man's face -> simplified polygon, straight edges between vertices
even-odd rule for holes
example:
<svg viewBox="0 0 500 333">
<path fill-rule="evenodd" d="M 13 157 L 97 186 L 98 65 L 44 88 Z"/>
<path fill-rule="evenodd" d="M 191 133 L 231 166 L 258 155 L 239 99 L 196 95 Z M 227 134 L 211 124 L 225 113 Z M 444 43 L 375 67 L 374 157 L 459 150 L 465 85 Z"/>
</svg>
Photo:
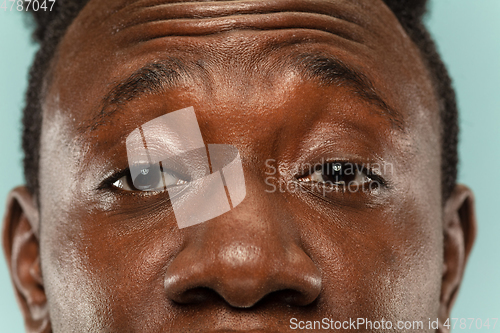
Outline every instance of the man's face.
<svg viewBox="0 0 500 333">
<path fill-rule="evenodd" d="M 92 1 L 87 5 L 67 31 L 56 56 L 44 105 L 40 169 L 40 258 L 52 329 L 57 332 L 108 332 L 289 331 L 291 317 L 297 321 L 360 318 L 375 321 L 424 321 L 426 327 L 429 318 L 436 318 L 441 305 L 443 262 L 443 213 L 441 195 L 439 119 L 434 91 L 418 51 L 383 1 L 234 1 L 228 2 Z M 167 193 L 132 191 L 114 186 L 116 175 L 128 167 L 126 137 L 137 127 L 166 113 L 193 106 L 205 142 L 234 145 L 241 156 L 246 188 L 246 200 L 227 213 L 197 225 L 179 230 Z M 332 163 L 361 166 L 356 177 L 380 180 L 377 186 L 367 190 L 338 190 L 307 173 L 303 166 Z"/>
</svg>

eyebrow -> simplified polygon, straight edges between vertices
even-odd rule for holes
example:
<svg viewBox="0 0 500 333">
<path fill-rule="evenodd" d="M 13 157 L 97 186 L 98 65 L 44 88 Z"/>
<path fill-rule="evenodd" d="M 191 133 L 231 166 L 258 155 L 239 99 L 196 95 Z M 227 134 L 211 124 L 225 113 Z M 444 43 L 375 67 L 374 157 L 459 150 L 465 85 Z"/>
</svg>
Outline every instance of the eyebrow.
<svg viewBox="0 0 500 333">
<path fill-rule="evenodd" d="M 115 84 L 104 97 L 101 102 L 100 110 L 92 119 L 89 126 L 84 126 L 80 128 L 80 132 L 90 131 L 94 131 L 99 127 L 105 124 L 120 108 L 120 107 L 133 100 L 148 94 L 152 94 L 164 92 L 167 89 L 180 83 L 181 79 L 190 75 L 188 68 L 179 58 L 169 57 L 160 61 L 148 64 L 133 73 L 125 79 Z"/>
<path fill-rule="evenodd" d="M 296 64 L 303 72 L 304 76 L 317 79 L 323 84 L 329 86 L 329 85 L 346 86 L 352 89 L 352 92 L 357 95 L 362 99 L 375 106 L 381 111 L 381 115 L 387 119 L 397 129 L 404 131 L 404 119 L 401 113 L 387 104 L 377 91 L 372 81 L 363 73 L 352 68 L 340 60 L 329 55 L 313 54 L 301 54 L 292 59 L 292 63 Z"/>
<path fill-rule="evenodd" d="M 192 76 L 193 67 L 186 65 L 180 58 L 169 57 L 160 61 L 148 64 L 133 73 L 125 79 L 115 84 L 102 100 L 100 111 L 92 118 L 90 125 L 79 129 L 83 131 L 93 131 L 110 120 L 115 113 L 125 104 L 144 95 L 162 93 L 180 84 L 182 80 Z M 352 92 L 381 111 L 381 115 L 389 121 L 394 128 L 404 131 L 404 122 L 402 114 L 389 106 L 380 96 L 377 92 L 372 81 L 364 74 L 352 68 L 340 60 L 328 55 L 304 53 L 284 59 L 284 66 L 298 69 L 307 79 L 318 79 L 320 84 L 328 86 L 333 85 L 351 87 Z M 197 70 L 202 69 L 198 66 Z"/>
</svg>

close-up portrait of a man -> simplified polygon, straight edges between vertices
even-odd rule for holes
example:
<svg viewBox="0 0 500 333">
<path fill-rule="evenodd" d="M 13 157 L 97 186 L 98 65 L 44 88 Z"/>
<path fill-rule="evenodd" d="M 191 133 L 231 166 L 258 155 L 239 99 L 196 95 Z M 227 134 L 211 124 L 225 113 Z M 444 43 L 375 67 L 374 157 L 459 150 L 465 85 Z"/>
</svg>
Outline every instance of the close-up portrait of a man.
<svg viewBox="0 0 500 333">
<path fill-rule="evenodd" d="M 29 10 L 22 14 L 32 21 L 33 35 L 40 47 L 32 63 L 22 119 L 22 139 L 25 185 L 13 188 L 8 196 L 2 234 L 3 251 L 27 332 L 359 332 L 450 332 L 449 320 L 477 232 L 473 191 L 457 181 L 459 123 L 456 99 L 449 74 L 422 19 L 427 9 L 426 0 L 247 0 L 223 1 L 140 0 L 57 0 L 46 10 Z"/>
</svg>

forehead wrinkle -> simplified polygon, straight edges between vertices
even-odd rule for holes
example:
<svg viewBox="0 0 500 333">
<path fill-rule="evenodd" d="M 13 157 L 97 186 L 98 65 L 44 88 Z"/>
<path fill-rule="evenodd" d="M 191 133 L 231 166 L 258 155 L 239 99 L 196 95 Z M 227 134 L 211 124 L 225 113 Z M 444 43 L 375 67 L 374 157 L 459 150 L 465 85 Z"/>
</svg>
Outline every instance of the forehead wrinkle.
<svg viewBox="0 0 500 333">
<path fill-rule="evenodd" d="M 263 1 L 250 0 L 202 1 L 156 0 L 148 1 L 134 1 L 122 8 L 127 12 L 125 16 L 130 15 L 121 22 L 121 28 L 142 23 L 160 20 L 177 19 L 196 19 L 221 17 L 234 15 L 255 14 L 266 14 L 282 12 L 313 13 L 326 15 L 353 23 L 360 24 L 359 7 L 351 1 L 335 0 L 311 0 L 305 1 L 285 0 Z"/>
<path fill-rule="evenodd" d="M 334 34 L 351 41 L 362 42 L 366 34 L 372 33 L 367 26 L 366 16 L 359 11 L 365 9 L 358 4 L 346 1 L 318 0 L 303 1 L 287 0 L 265 1 L 248 0 L 250 1 L 205 1 L 201 2 L 155 1 L 150 6 L 148 1 L 133 2 L 114 14 L 107 25 L 111 27 L 110 32 L 119 37 L 121 44 L 141 42 L 164 37 L 195 36 L 206 36 L 234 30 L 273 30 L 292 29 L 317 30 Z"/>
<path fill-rule="evenodd" d="M 363 30 L 354 24 L 339 20 L 324 15 L 281 12 L 283 13 L 238 15 L 217 18 L 203 19 L 185 19 L 159 20 L 131 26 L 119 31 L 116 35 L 120 37 L 119 43 L 123 45 L 127 45 L 131 43 L 139 43 L 162 38 L 200 36 L 211 36 L 233 31 L 278 31 L 282 30 L 297 31 L 317 31 L 330 34 L 354 43 L 364 43 L 366 36 L 369 32 L 363 35 Z"/>
<path fill-rule="evenodd" d="M 207 6 L 212 12 L 217 11 L 211 7 L 224 8 L 229 12 L 234 9 L 225 8 L 232 5 L 241 11 L 241 3 L 245 4 L 243 11 L 258 13 L 268 12 L 272 13 L 283 12 L 290 12 L 294 10 L 299 13 L 321 13 L 321 16 L 331 16 L 332 19 L 336 19 L 342 23 L 352 23 L 344 31 L 350 31 L 362 29 L 351 19 L 343 16 L 344 10 L 352 12 L 352 8 L 357 6 L 343 1 L 308 1 L 307 3 L 285 0 L 276 1 L 268 8 L 260 8 L 263 4 L 270 5 L 266 2 L 256 1 L 238 1 L 234 3 L 226 1 L 212 2 L 183 2 L 169 3 L 165 4 L 165 1 L 153 1 L 153 6 L 146 7 L 154 11 L 145 16 L 149 17 L 151 13 L 156 13 L 164 15 L 158 7 L 162 8 L 171 5 L 175 7 L 181 8 L 186 5 L 197 8 Z M 148 80 L 134 80 L 134 78 L 130 78 L 129 82 L 125 82 L 119 87 L 114 88 L 104 99 L 103 106 L 100 112 L 92 121 L 93 124 L 80 126 L 80 133 L 89 130 L 94 130 L 100 123 L 105 122 L 110 113 L 108 109 L 108 105 L 117 106 L 125 103 L 133 94 L 147 92 L 151 93 L 160 91 L 153 86 L 152 90 L 148 87 L 143 87 L 145 90 L 141 92 L 140 81 L 146 82 Z M 105 14 L 101 14 L 110 22 L 106 23 L 101 21 L 99 25 L 116 25 L 117 19 L 129 12 L 136 16 L 139 5 L 142 6 L 152 1 L 139 1 L 128 3 L 125 1 L 118 1 L 113 4 L 115 11 L 109 16 L 110 9 Z M 164 87 L 171 85 L 183 75 L 177 75 L 176 71 L 171 71 L 173 81 L 169 83 L 165 80 L 161 83 Z M 318 2 L 332 6 L 325 9 L 317 8 L 310 8 L 311 4 L 316 4 Z M 124 31 L 119 28 L 116 31 L 104 29 L 112 35 L 116 35 Z M 116 46 L 121 45 L 122 48 L 131 46 L 129 42 L 115 44 Z M 264 30 L 280 30 L 280 27 L 265 27 Z M 336 35 L 333 31 L 329 31 L 330 34 L 343 38 L 341 33 Z M 227 30 L 241 30 L 237 27 L 228 27 Z M 132 87 L 125 93 L 119 90 L 125 90 L 127 85 Z M 141 45 L 140 41 L 134 39 L 135 45 Z M 94 6 L 99 6 L 102 4 L 91 1 Z M 119 110 L 116 106 L 112 112 L 113 113 Z M 92 20 L 95 21 L 99 15 L 95 15 Z M 317 28 L 324 32 L 329 29 Z M 351 35 L 345 39 L 352 40 Z M 362 15 L 355 15 L 352 17 L 359 17 Z M 159 76 L 167 78 L 164 74 Z"/>
<path fill-rule="evenodd" d="M 153 62 L 132 74 L 128 79 L 118 84 L 104 97 L 99 114 L 93 117 L 89 125 L 79 127 L 81 132 L 94 130 L 116 112 L 120 110 L 120 106 L 147 93 L 162 93 L 170 87 L 175 87 L 181 80 L 191 76 L 192 71 L 187 71 L 185 66 L 178 60 L 171 60 Z M 311 57 L 304 57 L 293 60 L 291 67 L 300 68 L 303 75 L 307 77 L 319 79 L 320 83 L 333 84 L 341 84 L 346 83 L 351 85 L 359 96 L 384 110 L 390 117 L 392 123 L 401 128 L 402 122 L 398 120 L 398 113 L 391 109 L 387 105 L 377 94 L 371 82 L 365 75 L 357 73 L 341 62 L 327 58 Z M 269 49 L 273 48 L 277 50 L 286 47 L 278 44 L 288 44 L 284 41 L 273 41 L 273 45 L 268 45 Z M 291 45 L 303 43 L 295 40 Z M 138 47 L 142 43 L 135 43 Z M 280 1 L 285 3 L 288 1 Z"/>
</svg>

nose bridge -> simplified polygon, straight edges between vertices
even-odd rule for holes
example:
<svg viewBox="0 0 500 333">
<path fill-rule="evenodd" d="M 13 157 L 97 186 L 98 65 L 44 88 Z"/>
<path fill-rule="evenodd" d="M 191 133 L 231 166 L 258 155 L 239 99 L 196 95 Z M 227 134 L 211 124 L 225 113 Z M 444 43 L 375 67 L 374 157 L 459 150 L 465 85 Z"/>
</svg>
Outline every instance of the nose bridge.
<svg viewBox="0 0 500 333">
<path fill-rule="evenodd" d="M 283 227 L 288 223 L 284 223 L 285 216 L 276 216 L 277 212 L 273 211 L 265 201 L 265 198 L 249 197 L 244 203 L 222 216 L 211 221 L 205 227 L 201 234 L 195 247 L 215 259 L 214 264 L 218 265 L 225 269 L 232 269 L 238 274 L 251 274 L 258 271 L 270 275 L 278 264 L 288 260 L 294 243 L 298 241 L 294 235 L 293 229 Z"/>
<path fill-rule="evenodd" d="M 175 301 L 182 303 L 189 303 L 196 298 L 196 290 L 211 289 L 232 306 L 241 307 L 250 307 L 269 294 L 276 292 L 284 292 L 287 302 L 297 304 L 308 304 L 317 297 L 321 288 L 321 279 L 319 271 L 313 262 L 300 247 L 298 233 L 293 222 L 284 209 L 279 209 L 279 199 L 274 193 L 265 193 L 260 186 L 247 186 L 247 198 L 236 208 L 225 214 L 187 230 L 188 233 L 184 248 L 167 270 L 165 285 L 168 296 Z"/>
<path fill-rule="evenodd" d="M 283 199 L 276 193 L 265 193 L 263 184 L 247 181 L 246 186 L 247 195 L 244 201 L 229 212 L 221 216 L 210 221 L 202 232 L 205 239 L 218 244 L 220 248 L 230 247 L 237 243 L 250 248 L 257 248 L 261 251 L 284 254 L 291 245 L 292 242 L 299 240 L 299 234 L 293 223 L 292 217 L 286 210 L 286 205 Z"/>
</svg>

